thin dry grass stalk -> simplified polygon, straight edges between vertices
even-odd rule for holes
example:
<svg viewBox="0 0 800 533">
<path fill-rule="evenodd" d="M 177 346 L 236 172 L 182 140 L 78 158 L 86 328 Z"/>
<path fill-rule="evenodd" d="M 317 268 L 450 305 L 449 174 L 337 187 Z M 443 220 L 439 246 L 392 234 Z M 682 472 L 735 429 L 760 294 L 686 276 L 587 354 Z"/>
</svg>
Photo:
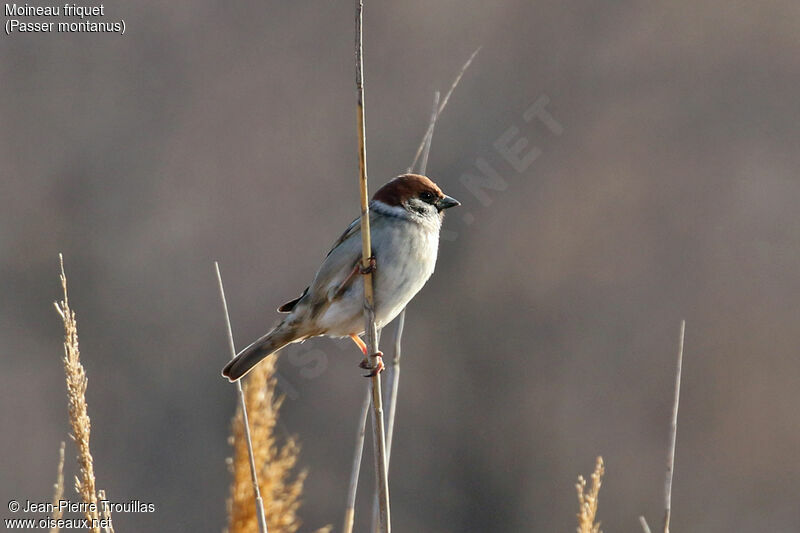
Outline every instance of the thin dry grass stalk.
<svg viewBox="0 0 800 533">
<path fill-rule="evenodd" d="M 248 454 L 248 462 L 250 473 L 250 477 L 254 500 L 256 516 L 256 521 L 259 533 L 268 533 L 264 505 L 259 486 L 257 469 L 254 454 L 245 395 L 242 384 L 242 380 L 237 380 L 236 386 L 241 412 L 244 443 Z M 215 269 L 225 321 L 228 344 L 231 358 L 235 358 L 236 352 L 231 323 L 221 275 L 218 262 L 215 262 Z"/>
<path fill-rule="evenodd" d="M 64 489 L 64 484 L 63 471 L 65 455 L 65 443 L 63 440 L 60 445 L 59 456 L 59 461 L 57 471 L 57 477 L 56 482 L 54 485 L 54 492 L 53 501 L 54 511 L 52 517 L 55 524 L 63 517 L 63 511 L 58 504 L 63 497 Z M 58 533 L 60 529 L 57 525 L 50 528 L 50 533 Z"/>
<path fill-rule="evenodd" d="M 403 308 L 397 319 L 397 327 L 395 333 L 394 352 L 392 360 L 387 367 L 386 408 L 387 417 L 386 428 L 386 448 L 387 478 L 388 478 L 391 461 L 391 454 L 399 386 L 400 370 L 400 363 L 402 355 L 402 338 L 405 320 L 406 308 Z M 440 91 L 435 91 L 432 111 L 427 131 L 419 167 L 419 174 L 426 175 L 427 165 L 432 139 L 435 124 L 439 114 Z M 376 497 L 373 506 L 373 520 L 372 531 L 377 531 L 379 505 Z M 457 85 L 457 80 L 451 90 Z M 471 57 L 466 66 L 472 61 Z M 463 68 L 458 79 L 463 72 Z"/>
<path fill-rule="evenodd" d="M 388 418 L 385 439 L 387 480 L 396 410 L 400 371 L 399 367 L 406 310 L 404 307 L 397 320 L 398 325 L 395 335 L 393 360 L 387 368 L 389 377 L 387 391 L 388 404 L 387 413 Z M 411 173 L 422 155 L 419 173 L 425 175 L 433 131 L 437 119 L 446 106 L 450 97 L 481 48 L 479 46 L 464 64 L 454 80 L 444 99 L 440 102 L 438 90 L 436 93 L 433 111 L 428 126 L 416 153 L 411 165 L 407 169 L 407 173 Z M 363 450 L 364 434 L 366 419 L 364 408 L 362 408 L 357 438 L 345 512 L 343 533 L 351 533 L 353 528 L 355 500 L 359 476 L 361 458 Z M 368 407 L 369 395 L 369 390 L 364 405 Z M 378 530 L 374 525 L 376 521 L 373 517 L 373 531 Z M 363 103 L 360 98 L 359 107 Z M 357 72 L 357 84 L 359 74 Z"/>
<path fill-rule="evenodd" d="M 388 405 L 387 412 L 388 416 L 386 441 L 387 445 L 387 469 L 390 464 L 392 443 L 400 376 L 400 363 L 402 355 L 402 338 L 405 320 L 406 308 L 404 308 L 398 317 L 394 345 L 394 355 L 388 368 L 390 378 L 388 382 Z M 430 150 L 434 128 L 440 112 L 440 92 L 435 90 L 433 108 L 423 145 L 422 158 L 419 169 L 419 174 L 426 175 L 428 158 Z M 464 67 L 451 88 L 451 93 L 464 71 L 478 50 L 476 51 Z"/>
<path fill-rule="evenodd" d="M 75 477 L 75 488 L 87 505 L 85 514 L 93 532 L 100 533 L 99 522 L 99 508 L 92 456 L 90 450 L 90 441 L 91 425 L 85 395 L 88 381 L 85 370 L 80 361 L 80 356 L 75 312 L 69 307 L 66 276 L 64 271 L 63 256 L 59 254 L 61 272 L 60 276 L 64 297 L 61 302 L 56 302 L 55 306 L 64 323 L 65 333 L 64 348 L 65 354 L 63 359 L 66 377 L 69 417 L 72 430 L 71 436 L 77 447 L 77 459 L 80 475 Z"/>
<path fill-rule="evenodd" d="M 440 115 L 447 105 L 451 96 L 458 85 L 461 79 L 482 47 L 478 47 L 472 54 L 462 67 L 445 96 L 441 101 L 441 102 L 435 115 Z M 428 128 L 419 145 L 412 163 L 408 168 L 408 172 L 411 172 L 414 167 L 415 167 L 425 148 L 426 142 L 432 137 L 433 129 L 435 125 L 435 120 L 429 123 Z"/>
<path fill-rule="evenodd" d="M 274 376 L 277 357 L 273 356 L 266 359 L 250 373 L 244 387 L 255 464 L 258 471 L 259 488 L 263 499 L 269 533 L 295 533 L 301 524 L 298 514 L 306 471 L 294 474 L 300 447 L 294 438 L 290 438 L 279 448 L 274 432 L 283 398 L 275 397 L 276 381 Z M 230 441 L 234 449 L 233 459 L 228 463 L 233 477 L 228 505 L 230 533 L 253 533 L 259 531 L 257 511 L 253 504 L 255 496 L 251 477 L 250 462 L 241 403 L 234 417 L 232 435 Z"/>
<path fill-rule="evenodd" d="M 368 181 L 367 174 L 364 98 L 363 55 L 363 0 L 356 0 L 355 5 L 356 20 L 355 42 L 358 146 L 361 218 L 360 223 L 362 242 L 362 264 L 364 291 L 365 336 L 369 354 L 378 354 L 378 336 L 375 321 L 373 278 L 370 267 L 372 252 L 369 218 Z M 380 532 L 387 533 L 391 531 L 389 491 L 387 473 L 386 448 L 380 374 L 376 372 L 372 377 L 373 435 L 377 490 L 380 506 Z"/>
<path fill-rule="evenodd" d="M 680 396 L 682 365 L 684 347 L 685 327 L 685 320 L 682 320 L 680 325 L 679 346 L 677 359 L 673 407 L 671 420 L 665 484 L 665 512 L 663 530 L 664 533 L 669 533 L 671 514 L 671 499 L 676 443 L 677 427 Z"/>
<path fill-rule="evenodd" d="M 366 421 L 369 413 L 369 409 L 371 402 L 371 384 L 367 386 L 360 413 L 354 456 L 348 489 L 348 493 L 343 525 L 342 533 L 351 533 L 354 527 L 356 494 L 361 465 L 366 429 Z"/>
<path fill-rule="evenodd" d="M 604 466 L 602 456 L 597 458 L 595 469 L 591 476 L 591 485 L 587 492 L 586 487 L 587 483 L 583 476 L 579 476 L 576 486 L 579 505 L 579 511 L 577 515 L 579 525 L 577 529 L 577 533 L 603 533 L 600 529 L 600 522 L 595 522 L 597 513 L 599 492 L 602 482 L 602 477 L 604 474 Z"/>
<path fill-rule="evenodd" d="M 471 55 L 461 68 L 451 85 L 444 99 L 440 100 L 440 93 L 436 90 L 434 99 L 433 110 L 425 133 L 419 146 L 412 164 L 408 167 L 407 172 L 412 172 L 420 157 L 422 157 L 418 170 L 419 174 L 426 175 L 428 158 L 435 126 L 441 114 L 444 110 L 451 96 L 482 47 L 478 47 Z M 404 307 L 397 320 L 397 327 L 394 342 L 394 356 L 389 367 L 391 377 L 389 398 L 387 411 L 388 415 L 386 440 L 387 444 L 387 468 L 390 461 L 399 384 L 401 351 L 406 311 Z"/>
<path fill-rule="evenodd" d="M 664 505 L 665 511 L 663 523 L 663 533 L 669 533 L 671 514 L 671 500 L 675 455 L 676 445 L 677 427 L 681 385 L 682 363 L 684 347 L 685 327 L 685 320 L 682 320 L 680 325 L 679 342 L 676 369 L 672 415 L 670 421 L 670 430 L 667 454 L 667 463 L 664 496 Z M 644 533 L 650 533 L 650 528 L 644 516 L 640 516 L 639 519 Z"/>
</svg>

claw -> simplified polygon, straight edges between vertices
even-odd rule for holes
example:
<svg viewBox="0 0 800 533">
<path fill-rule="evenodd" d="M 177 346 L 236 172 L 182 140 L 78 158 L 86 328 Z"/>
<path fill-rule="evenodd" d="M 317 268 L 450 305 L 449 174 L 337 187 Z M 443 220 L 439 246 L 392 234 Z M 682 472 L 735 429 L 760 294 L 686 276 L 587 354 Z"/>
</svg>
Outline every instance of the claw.
<svg viewBox="0 0 800 533">
<path fill-rule="evenodd" d="M 383 354 L 380 350 L 374 354 L 362 360 L 358 367 L 367 370 L 371 371 L 363 376 L 365 377 L 373 377 L 377 375 L 385 369 L 385 366 L 382 358 Z M 371 364 L 369 359 L 374 357 L 375 361 L 374 365 Z"/>
<path fill-rule="evenodd" d="M 364 267 L 362 264 L 360 267 L 360 273 L 366 275 L 374 272 L 377 268 L 377 264 L 375 256 L 368 257 L 368 266 Z"/>
</svg>

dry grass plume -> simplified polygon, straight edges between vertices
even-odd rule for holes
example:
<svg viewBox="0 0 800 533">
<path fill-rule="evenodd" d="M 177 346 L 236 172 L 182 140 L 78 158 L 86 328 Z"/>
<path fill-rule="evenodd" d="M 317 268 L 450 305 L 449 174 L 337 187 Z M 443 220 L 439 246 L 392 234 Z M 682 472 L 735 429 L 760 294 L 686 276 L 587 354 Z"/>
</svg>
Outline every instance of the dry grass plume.
<svg viewBox="0 0 800 533">
<path fill-rule="evenodd" d="M 273 356 L 264 360 L 252 370 L 244 384 L 244 391 L 253 446 L 254 457 L 259 479 L 259 486 L 264 503 L 269 533 L 295 533 L 301 524 L 297 511 L 301 503 L 301 498 L 306 472 L 293 473 L 298 460 L 299 445 L 294 438 L 289 438 L 280 448 L 276 441 L 275 428 L 283 398 L 275 396 L 276 380 L 274 376 L 277 357 Z M 228 501 L 229 533 L 258 533 L 258 517 L 253 503 L 254 498 L 247 444 L 245 438 L 241 405 L 239 405 L 233 420 L 231 443 L 234 449 L 229 465 L 233 477 Z"/>
<path fill-rule="evenodd" d="M 598 457 L 594 471 L 591 476 L 592 483 L 587 493 L 586 488 L 587 483 L 583 476 L 579 476 L 576 486 L 579 504 L 578 523 L 577 533 L 603 533 L 600 529 L 600 522 L 595 522 L 598 505 L 598 498 L 604 472 L 604 466 L 602 457 Z"/>
<path fill-rule="evenodd" d="M 63 256 L 59 255 L 61 271 L 60 278 L 63 291 L 63 300 L 54 304 L 63 321 L 65 332 L 63 361 L 65 370 L 68 401 L 68 411 L 72 432 L 71 436 L 77 447 L 77 459 L 80 475 L 75 477 L 75 489 L 88 505 L 85 514 L 93 532 L 100 533 L 99 520 L 99 506 L 92 457 L 90 450 L 90 441 L 91 425 L 85 396 L 88 380 L 83 366 L 80 361 L 80 355 L 75 312 L 69 306 L 67 283 L 63 263 Z"/>
</svg>

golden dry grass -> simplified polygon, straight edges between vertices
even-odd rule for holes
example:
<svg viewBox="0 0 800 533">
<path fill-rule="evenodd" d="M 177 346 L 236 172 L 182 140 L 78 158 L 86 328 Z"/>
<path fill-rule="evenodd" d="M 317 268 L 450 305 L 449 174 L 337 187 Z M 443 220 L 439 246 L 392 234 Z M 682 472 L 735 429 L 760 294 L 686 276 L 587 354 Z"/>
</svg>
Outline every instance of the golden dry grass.
<svg viewBox="0 0 800 533">
<path fill-rule="evenodd" d="M 270 533 L 295 533 L 301 524 L 297 515 L 306 472 L 294 473 L 300 447 L 294 438 L 290 438 L 279 448 L 274 433 L 282 400 L 275 395 L 276 380 L 274 376 L 276 357 L 272 357 L 260 364 L 252 372 L 244 387 L 260 489 L 263 499 Z M 96 488 L 93 460 L 90 449 L 91 424 L 85 395 L 88 381 L 80 356 L 76 315 L 69 305 L 66 276 L 64 272 L 63 259 L 60 254 L 61 270 L 60 278 L 64 296 L 55 306 L 63 321 L 65 333 L 63 362 L 66 378 L 69 418 L 72 431 L 71 437 L 76 444 L 79 475 L 75 477 L 75 488 L 83 501 L 89 504 L 84 514 L 93 533 L 114 533 L 109 509 L 98 502 L 106 500 L 105 492 Z M 240 405 L 233 420 L 233 433 L 230 440 L 234 448 L 234 457 L 229 461 L 233 478 L 228 506 L 230 533 L 259 532 L 251 479 L 247 444 L 245 439 L 242 413 Z M 64 444 L 62 441 L 56 482 L 54 486 L 54 507 L 63 497 Z M 329 533 L 330 526 L 317 530 L 317 533 Z M 53 518 L 59 519 L 62 513 L 56 512 Z M 50 533 L 58 533 L 58 528 L 53 528 Z"/>
<path fill-rule="evenodd" d="M 92 457 L 90 450 L 90 441 L 91 425 L 85 395 L 88 382 L 84 368 L 80 361 L 80 355 L 75 312 L 69 306 L 66 277 L 64 272 L 63 257 L 59 254 L 61 270 L 60 278 L 63 291 L 63 300 L 54 304 L 62 319 L 65 331 L 63 360 L 66 378 L 69 417 L 72 430 L 71 436 L 77 447 L 77 459 L 80 475 L 75 477 L 75 488 L 85 502 L 89 504 L 84 512 L 93 532 L 100 533 L 99 522 L 99 508 Z"/>
<path fill-rule="evenodd" d="M 253 447 L 254 458 L 258 474 L 260 492 L 263 499 L 269 533 L 295 533 L 301 524 L 297 512 L 300 505 L 306 471 L 295 472 L 300 446 L 293 437 L 279 447 L 274 434 L 282 399 L 275 394 L 276 380 L 274 376 L 277 357 L 273 356 L 264 360 L 252 370 L 244 384 L 244 390 Z M 228 501 L 229 533 L 258 533 L 258 524 L 247 444 L 245 438 L 241 406 L 239 406 L 233 420 L 231 443 L 234 449 L 229 465 L 233 477 Z"/>
<path fill-rule="evenodd" d="M 600 529 L 600 522 L 596 522 L 596 516 L 598 505 L 598 498 L 604 472 L 603 458 L 598 456 L 594 472 L 590 475 L 592 483 L 587 493 L 586 487 L 587 483 L 583 476 L 579 476 L 576 486 L 579 504 L 579 511 L 577 515 L 579 525 L 577 529 L 577 533 L 603 533 Z"/>
</svg>

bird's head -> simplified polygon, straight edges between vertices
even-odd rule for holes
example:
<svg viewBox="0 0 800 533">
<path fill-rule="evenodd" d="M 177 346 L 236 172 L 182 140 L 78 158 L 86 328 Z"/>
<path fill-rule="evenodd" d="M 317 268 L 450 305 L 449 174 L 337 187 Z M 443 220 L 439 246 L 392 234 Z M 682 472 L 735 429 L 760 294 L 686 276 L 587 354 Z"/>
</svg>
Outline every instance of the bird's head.
<svg viewBox="0 0 800 533">
<path fill-rule="evenodd" d="M 373 196 L 373 201 L 380 202 L 398 214 L 405 212 L 406 216 L 428 218 L 442 218 L 445 209 L 461 205 L 460 202 L 449 196 L 445 195 L 439 187 L 431 180 L 425 176 L 414 174 L 406 174 L 394 178 L 379 189 Z"/>
</svg>

